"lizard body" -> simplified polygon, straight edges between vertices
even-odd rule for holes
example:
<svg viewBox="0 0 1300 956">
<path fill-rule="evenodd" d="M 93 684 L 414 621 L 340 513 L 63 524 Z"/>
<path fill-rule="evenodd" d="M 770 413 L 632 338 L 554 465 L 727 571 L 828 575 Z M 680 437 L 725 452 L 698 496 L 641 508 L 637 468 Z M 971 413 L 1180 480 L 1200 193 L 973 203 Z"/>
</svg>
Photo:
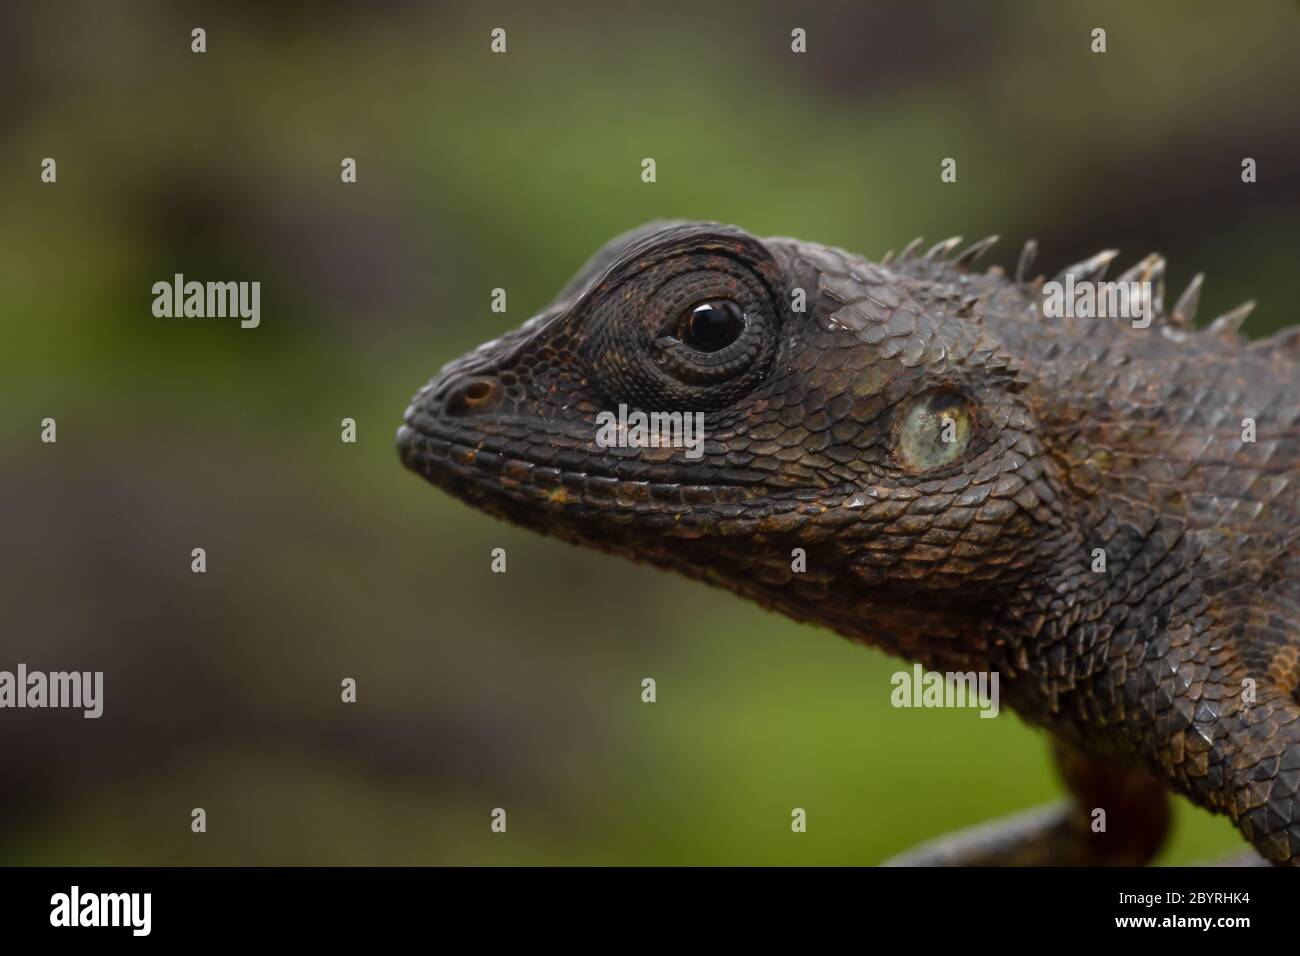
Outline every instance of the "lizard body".
<svg viewBox="0 0 1300 956">
<path fill-rule="evenodd" d="M 1031 243 L 1013 276 L 973 268 L 989 240 L 954 255 L 955 240 L 874 263 L 838 249 L 706 223 L 655 223 L 610 241 L 536 318 L 444 367 L 409 406 L 397 439 L 403 463 L 440 487 L 491 514 L 558 537 L 677 571 L 938 671 L 998 671 L 1004 703 L 1051 734 L 1072 799 L 1058 809 L 928 847 L 903 863 L 1135 863 L 1156 853 L 1168 825 L 1167 789 L 1230 817 L 1263 857 L 1276 863 L 1300 862 L 1300 558 L 1300 327 L 1251 344 L 1237 334 L 1242 309 L 1197 332 L 1191 325 L 1200 280 L 1170 309 L 1162 301 L 1163 260 L 1150 256 L 1120 278 L 1154 283 L 1156 319 L 1145 329 L 1126 319 L 1046 318 L 1040 279 L 1027 281 Z M 618 408 L 704 413 L 703 455 L 691 460 L 672 447 L 611 447 L 597 440 L 599 414 Z M 1103 253 L 1067 270 L 1077 281 L 1099 281 L 1114 253 Z M 1108 810 L 1108 832 L 1092 833 L 1087 814 L 1095 806 Z M 791 566 L 795 548 L 806 553 L 806 571 Z M 1255 421 L 1256 441 L 1242 441 L 1247 418 Z"/>
</svg>

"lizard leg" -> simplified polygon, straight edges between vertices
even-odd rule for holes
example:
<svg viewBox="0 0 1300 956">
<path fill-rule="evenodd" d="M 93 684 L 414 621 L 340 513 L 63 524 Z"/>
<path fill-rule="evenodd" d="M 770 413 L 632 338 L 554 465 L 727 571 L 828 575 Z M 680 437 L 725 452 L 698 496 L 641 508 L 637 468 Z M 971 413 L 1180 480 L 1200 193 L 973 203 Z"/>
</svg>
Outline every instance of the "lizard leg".
<svg viewBox="0 0 1300 956">
<path fill-rule="evenodd" d="M 1182 706 L 1182 720 L 1174 722 L 1179 710 L 1166 708 L 1164 719 L 1176 729 L 1155 759 L 1166 766 L 1171 777 L 1194 801 L 1214 811 L 1227 814 L 1260 855 L 1274 864 L 1300 865 L 1300 634 L 1295 623 L 1300 615 L 1300 581 L 1285 579 L 1224 599 L 1214 636 L 1214 655 L 1206 659 L 1208 681 L 1194 685 L 1198 695 Z"/>
<path fill-rule="evenodd" d="M 1207 754 L 1219 760 L 1219 768 L 1210 763 L 1205 767 L 1207 780 L 1215 774 L 1222 782 L 1210 806 L 1227 812 L 1243 835 L 1265 859 L 1277 864 L 1300 865 L 1300 705 L 1296 701 L 1297 688 L 1293 682 L 1282 694 L 1277 687 L 1263 688 L 1258 702 L 1242 708 L 1210 729 L 1220 735 Z"/>
<path fill-rule="evenodd" d="M 1056 761 L 1071 796 L 1060 803 L 1035 809 L 932 841 L 887 861 L 884 866 L 1049 866 L 1140 865 L 1147 863 L 1159 849 L 1169 829 L 1170 807 L 1165 787 L 1144 771 L 1129 770 L 1057 745 Z M 1099 828 L 1098 810 L 1104 811 L 1105 829 Z"/>
</svg>

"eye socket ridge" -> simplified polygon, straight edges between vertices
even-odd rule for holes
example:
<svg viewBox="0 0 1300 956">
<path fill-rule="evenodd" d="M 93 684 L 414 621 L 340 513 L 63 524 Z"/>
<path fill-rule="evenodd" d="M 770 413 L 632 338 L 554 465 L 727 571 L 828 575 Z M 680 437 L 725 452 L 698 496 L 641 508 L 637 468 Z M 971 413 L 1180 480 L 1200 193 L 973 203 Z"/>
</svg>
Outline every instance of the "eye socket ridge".
<svg viewBox="0 0 1300 956">
<path fill-rule="evenodd" d="M 736 378 L 751 368 L 763 352 L 766 337 L 760 322 L 746 322 L 737 340 L 718 350 L 710 352 L 697 350 L 679 339 L 669 336 L 662 337 L 655 342 L 654 364 L 677 380 L 685 383 L 703 386 L 721 383 Z"/>
<path fill-rule="evenodd" d="M 656 368 L 676 381 L 693 386 L 713 386 L 741 377 L 769 351 L 775 338 L 773 316 L 768 292 L 759 277 L 712 268 L 679 273 L 655 289 L 650 300 L 651 327 L 660 330 L 652 339 L 651 361 Z"/>
<path fill-rule="evenodd" d="M 583 307 L 599 321 L 582 351 L 601 390 L 617 401 L 633 399 L 641 404 L 707 410 L 726 406 L 762 380 L 779 345 L 782 297 L 777 291 L 777 277 L 770 270 L 719 252 L 680 256 L 649 263 L 619 284 L 588 300 Z"/>
</svg>

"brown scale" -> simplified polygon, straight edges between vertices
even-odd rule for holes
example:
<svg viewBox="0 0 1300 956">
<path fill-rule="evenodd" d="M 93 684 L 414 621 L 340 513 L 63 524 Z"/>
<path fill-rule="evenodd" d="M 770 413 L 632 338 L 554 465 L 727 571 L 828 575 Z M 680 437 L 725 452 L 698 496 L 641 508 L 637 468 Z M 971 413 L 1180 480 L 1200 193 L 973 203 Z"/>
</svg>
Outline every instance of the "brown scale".
<svg viewBox="0 0 1300 956">
<path fill-rule="evenodd" d="M 1171 307 L 1163 302 L 1164 260 L 1150 255 L 1118 279 L 1150 283 L 1157 315 L 1145 330 L 1124 319 L 1045 318 L 1043 277 L 1030 277 L 1035 246 L 1027 243 L 1012 274 L 973 271 L 992 238 L 955 253 L 956 239 L 871 262 L 841 250 L 787 239 L 761 240 L 717 223 L 655 223 L 610 242 L 534 320 L 448 366 L 414 398 L 397 437 L 403 462 L 436 485 L 491 514 L 569 541 L 666 567 L 939 671 L 997 670 L 1004 702 L 1052 736 L 1069 798 L 1061 805 L 930 844 L 896 863 L 1140 863 L 1155 855 L 1168 827 L 1170 789 L 1231 818 L 1264 858 L 1280 864 L 1300 859 L 1300 592 L 1296 566 L 1300 536 L 1300 329 L 1249 344 L 1238 332 L 1250 303 L 1195 331 L 1200 275 Z M 602 447 L 596 417 L 621 405 L 647 412 L 704 412 L 706 437 L 697 459 L 676 448 Z M 1101 281 L 1116 253 L 1108 250 L 1069 268 L 1076 281 Z M 1092 832 L 1091 811 L 1107 809 L 1107 832 Z M 1242 441 L 1242 418 L 1256 421 L 1256 442 Z M 791 569 L 794 548 L 807 552 L 807 570 Z M 1092 570 L 1099 547 L 1107 570 Z"/>
</svg>

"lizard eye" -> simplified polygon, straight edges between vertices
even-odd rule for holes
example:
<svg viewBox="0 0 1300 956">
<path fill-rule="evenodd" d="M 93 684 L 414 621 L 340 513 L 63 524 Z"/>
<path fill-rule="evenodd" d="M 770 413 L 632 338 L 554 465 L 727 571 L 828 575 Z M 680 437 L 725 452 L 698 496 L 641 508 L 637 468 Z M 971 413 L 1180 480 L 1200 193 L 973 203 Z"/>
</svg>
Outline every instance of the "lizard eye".
<svg viewBox="0 0 1300 956">
<path fill-rule="evenodd" d="M 896 420 L 895 431 L 895 459 L 905 471 L 916 474 L 940 468 L 961 459 L 970 444 L 975 416 L 969 402 L 958 392 L 948 389 L 938 389 L 922 395 L 910 401 Z"/>
<path fill-rule="evenodd" d="M 686 231 L 668 228 L 659 240 L 623 253 L 617 265 L 590 288 L 574 307 L 592 331 L 581 348 L 595 383 L 607 399 L 650 408 L 709 410 L 724 408 L 763 380 L 782 342 L 780 335 L 786 299 L 782 273 L 763 244 L 740 234 L 696 226 Z"/>
<path fill-rule="evenodd" d="M 709 353 L 717 352 L 736 341 L 744 329 L 744 315 L 740 306 L 732 300 L 712 300 L 689 308 L 679 319 L 675 332 L 676 338 L 695 351 Z"/>
</svg>

